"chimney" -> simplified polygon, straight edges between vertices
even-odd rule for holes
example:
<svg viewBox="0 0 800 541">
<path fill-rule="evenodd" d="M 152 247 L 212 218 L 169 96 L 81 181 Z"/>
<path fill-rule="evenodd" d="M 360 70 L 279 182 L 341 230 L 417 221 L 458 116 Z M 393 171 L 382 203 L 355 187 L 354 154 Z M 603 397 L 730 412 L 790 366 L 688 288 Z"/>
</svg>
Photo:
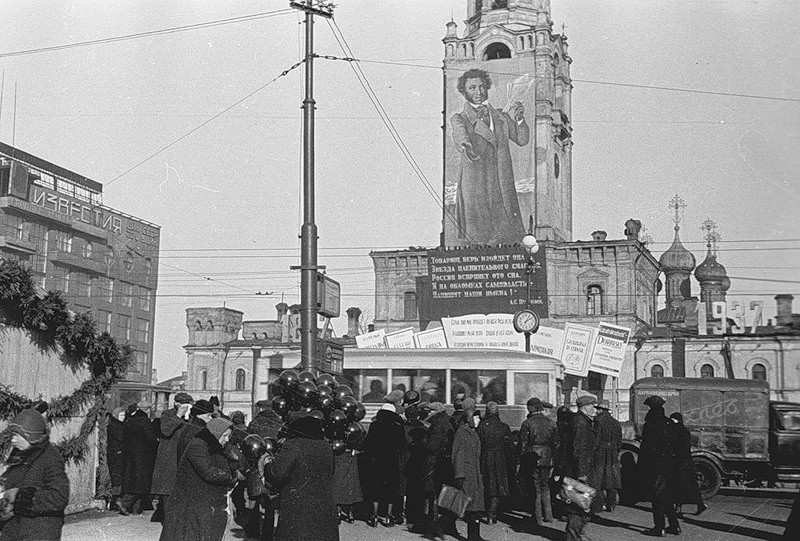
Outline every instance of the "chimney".
<svg viewBox="0 0 800 541">
<path fill-rule="evenodd" d="M 288 312 L 289 308 L 288 304 L 281 302 L 282 303 L 278 303 L 275 307 L 277 311 L 277 321 L 281 321 L 282 317 Z"/>
<path fill-rule="evenodd" d="M 597 230 L 597 231 L 592 232 L 592 240 L 597 242 L 601 242 L 606 240 L 607 235 L 606 231 Z"/>
<path fill-rule="evenodd" d="M 777 304 L 776 323 L 779 326 L 787 326 L 791 324 L 792 320 L 792 307 L 793 295 L 789 294 L 783 294 L 779 295 L 775 295 L 775 299 Z"/>
<path fill-rule="evenodd" d="M 359 333 L 359 319 L 362 312 L 358 307 L 349 307 L 346 311 L 348 318 L 348 336 L 353 337 L 357 336 Z"/>
</svg>

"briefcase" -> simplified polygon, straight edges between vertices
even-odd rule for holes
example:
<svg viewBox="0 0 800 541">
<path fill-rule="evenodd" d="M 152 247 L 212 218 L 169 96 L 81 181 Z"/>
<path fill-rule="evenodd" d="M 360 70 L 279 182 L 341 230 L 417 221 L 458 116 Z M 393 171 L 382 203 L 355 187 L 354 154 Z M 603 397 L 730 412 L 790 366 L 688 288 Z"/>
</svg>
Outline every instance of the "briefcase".
<svg viewBox="0 0 800 541">
<path fill-rule="evenodd" d="M 472 498 L 462 491 L 448 485 L 443 485 L 437 499 L 437 505 L 454 513 L 460 518 L 464 516 L 467 507 L 472 500 Z"/>
<path fill-rule="evenodd" d="M 587 514 L 590 510 L 592 502 L 596 494 L 596 490 L 588 485 L 572 478 L 568 477 L 563 477 L 561 487 L 558 496 L 559 499 L 572 506 L 576 507 Z"/>
</svg>

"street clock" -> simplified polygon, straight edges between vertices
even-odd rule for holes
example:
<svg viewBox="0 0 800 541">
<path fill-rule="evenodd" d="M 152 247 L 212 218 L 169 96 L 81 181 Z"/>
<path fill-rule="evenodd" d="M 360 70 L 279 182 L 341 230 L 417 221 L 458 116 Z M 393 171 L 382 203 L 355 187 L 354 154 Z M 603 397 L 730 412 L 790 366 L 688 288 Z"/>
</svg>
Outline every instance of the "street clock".
<svg viewBox="0 0 800 541">
<path fill-rule="evenodd" d="M 540 323 L 540 318 L 536 313 L 529 309 L 525 309 L 515 312 L 513 319 L 513 324 L 516 331 L 520 333 L 537 333 Z"/>
</svg>

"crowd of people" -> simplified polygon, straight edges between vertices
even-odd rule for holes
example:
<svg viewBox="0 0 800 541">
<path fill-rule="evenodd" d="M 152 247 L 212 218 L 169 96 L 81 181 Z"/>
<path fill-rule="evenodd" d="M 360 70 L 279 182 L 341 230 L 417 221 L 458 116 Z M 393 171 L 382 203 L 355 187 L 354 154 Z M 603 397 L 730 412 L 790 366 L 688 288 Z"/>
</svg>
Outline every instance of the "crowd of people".
<svg viewBox="0 0 800 541">
<path fill-rule="evenodd" d="M 373 528 L 390 528 L 403 524 L 431 538 L 457 537 L 457 519 L 466 521 L 469 541 L 481 540 L 481 523 L 496 523 L 504 511 L 513 508 L 531 513 L 531 531 L 559 517 L 566 522 L 566 541 L 587 540 L 586 527 L 595 513 L 615 511 L 622 487 L 619 454 L 622 438 L 622 427 L 611 415 L 608 402 L 587 394 L 577 398 L 575 412 L 566 404 L 555 411 L 552 405 L 535 397 L 527 402 L 528 416 L 516 433 L 500 419 L 500 406 L 491 400 L 480 408 L 472 397 L 458 397 L 452 409 L 440 402 L 431 386 L 420 391 L 389 392 L 366 431 L 355 431 L 346 448 L 326 439 L 322 419 L 303 409 L 282 417 L 274 411 L 272 399 L 257 402 L 260 411 L 247 426 L 242 411 L 224 415 L 216 398 L 196 400 L 182 391 L 175 396 L 174 406 L 151 421 L 150 404 L 143 402 L 112 411 L 107 425 L 107 462 L 112 486 L 110 507 L 123 515 L 140 514 L 158 502 L 151 520 L 162 523 L 161 541 L 221 541 L 229 524 L 228 499 L 233 502 L 232 517 L 250 537 L 263 540 L 338 540 L 338 524 L 362 519 Z M 32 409 L 21 412 L 10 426 L 14 450 L 1 479 L 3 494 L 0 504 L 0 540 L 19 540 L 34 531 L 37 539 L 59 539 L 70 490 L 62 458 L 49 442 L 47 425 L 42 414 Z M 651 501 L 654 524 L 648 535 L 680 534 L 681 504 L 695 503 L 699 515 L 705 508 L 692 469 L 689 434 L 678 412 L 667 418 L 661 397 L 651 396 L 645 402 L 650 408 L 643 427 L 637 474 L 639 491 L 628 498 Z M 597 490 L 588 510 L 559 499 L 563 484 L 571 479 Z M 447 485 L 469 497 L 460 513 L 439 498 Z"/>
</svg>

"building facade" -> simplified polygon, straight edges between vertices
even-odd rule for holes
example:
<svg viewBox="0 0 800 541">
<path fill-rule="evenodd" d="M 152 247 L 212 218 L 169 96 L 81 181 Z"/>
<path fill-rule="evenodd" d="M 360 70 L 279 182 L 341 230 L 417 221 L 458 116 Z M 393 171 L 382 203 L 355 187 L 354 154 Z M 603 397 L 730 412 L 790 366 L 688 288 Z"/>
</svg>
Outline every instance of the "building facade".
<svg viewBox="0 0 800 541">
<path fill-rule="evenodd" d="M 102 184 L 0 142 L 0 257 L 25 263 L 30 269 L 38 285 L 44 289 L 62 291 L 72 310 L 79 312 L 90 312 L 96 321 L 100 332 L 106 331 L 120 342 L 131 344 L 135 361 L 118 387 L 119 399 L 125 403 L 135 402 L 150 388 L 152 376 L 153 334 L 158 276 L 160 226 L 102 205 Z"/>
</svg>

